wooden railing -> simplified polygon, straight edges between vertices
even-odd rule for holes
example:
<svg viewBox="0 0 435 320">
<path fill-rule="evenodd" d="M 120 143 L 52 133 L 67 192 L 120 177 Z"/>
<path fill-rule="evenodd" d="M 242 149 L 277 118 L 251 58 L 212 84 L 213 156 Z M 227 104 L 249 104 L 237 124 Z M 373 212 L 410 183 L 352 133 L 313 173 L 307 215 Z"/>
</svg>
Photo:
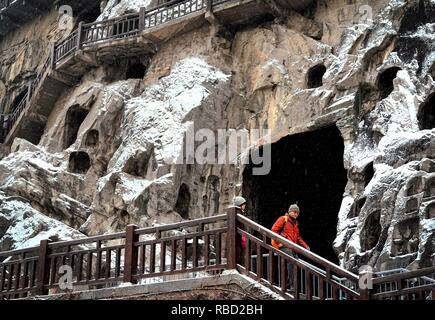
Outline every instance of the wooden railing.
<svg viewBox="0 0 435 320">
<path fill-rule="evenodd" d="M 142 279 L 177 274 L 199 272 L 215 273 L 225 269 L 227 261 L 225 253 L 228 230 L 227 225 L 227 215 L 220 215 L 212 217 L 163 226 L 140 229 L 132 225 L 128 226 L 126 231 L 107 235 L 86 238 L 78 240 L 50 243 L 46 240 L 41 241 L 40 246 L 31 248 L 0 253 L 0 299 L 8 299 L 24 297 L 37 294 L 48 294 L 50 289 L 58 289 L 62 283 L 62 268 L 69 267 L 72 272 L 72 285 L 94 287 L 99 285 L 114 286 L 122 282 L 136 282 Z"/>
<path fill-rule="evenodd" d="M 391 270 L 387 272 L 381 272 L 376 274 L 376 277 L 373 281 L 374 289 L 371 295 L 371 299 L 382 300 L 382 299 L 401 300 L 427 300 L 430 298 L 435 301 L 435 266 L 412 271 L 405 269 L 401 269 Z"/>
<path fill-rule="evenodd" d="M 0 253 L 0 299 L 11 299 L 58 292 L 65 281 L 64 273 L 68 267 L 71 272 L 71 284 L 77 289 L 89 289 L 103 286 L 114 287 L 123 282 L 139 283 L 142 279 L 178 275 L 194 274 L 202 271 L 204 275 L 219 273 L 226 269 L 236 269 L 288 299 L 327 300 L 386 299 L 425 299 L 434 297 L 435 283 L 433 276 L 435 267 L 413 271 L 402 270 L 393 274 L 381 273 L 375 275 L 373 290 L 359 289 L 359 276 L 354 274 L 291 242 L 237 213 L 237 209 L 230 209 L 226 214 L 168 225 L 140 229 L 132 224 L 123 232 L 69 241 L 50 243 L 46 240 L 42 240 L 39 246 L 25 249 Z M 299 255 L 297 259 L 271 246 L 270 239 L 276 239 Z M 289 262 L 293 267 L 294 292 L 287 292 L 287 266 Z M 238 240 L 241 235 L 247 236 L 247 246 L 242 255 L 239 254 L 240 244 Z"/>
<path fill-rule="evenodd" d="M 239 236 L 245 235 L 247 239 L 247 247 L 244 253 L 244 257 L 237 264 L 237 269 L 283 296 L 294 299 L 319 300 L 348 300 L 363 299 L 367 300 L 396 299 L 402 300 L 411 299 L 435 299 L 435 267 L 421 269 L 416 271 L 411 271 L 404 269 L 400 269 L 400 273 L 395 270 L 384 272 L 373 273 L 373 289 L 360 289 L 358 276 L 303 248 L 287 240 L 258 224 L 239 214 L 237 218 L 237 232 Z M 271 239 L 277 240 L 298 255 L 297 259 L 271 246 Z M 294 290 L 287 292 L 287 266 L 290 262 L 292 266 Z"/>
<path fill-rule="evenodd" d="M 247 248 L 244 252 L 245 256 L 242 263 L 237 265 L 239 271 L 248 275 L 283 296 L 291 295 L 296 299 L 347 299 L 351 300 L 360 298 L 358 287 L 359 277 L 352 273 L 305 249 L 291 242 L 258 224 L 239 214 L 237 218 L 237 232 L 240 236 L 244 235 L 247 239 Z M 300 256 L 299 260 L 270 245 L 272 239 L 277 240 Z M 287 292 L 287 264 L 291 264 L 293 268 L 293 278 L 294 292 Z M 263 259 L 255 258 L 256 262 L 253 266 L 251 259 L 252 254 Z"/>
<path fill-rule="evenodd" d="M 70 34 L 67 38 L 60 43 L 55 45 L 54 48 L 54 58 L 53 56 L 54 63 L 56 63 L 68 56 L 76 50 L 78 46 L 79 37 L 78 36 L 78 30 L 76 30 Z"/>
<path fill-rule="evenodd" d="M 149 28 L 157 26 L 166 23 L 170 21 L 190 14 L 199 11 L 203 9 L 207 6 L 207 0 L 187 0 L 183 1 L 172 1 L 159 6 L 150 10 L 145 13 L 145 17 L 144 28 Z"/>
</svg>

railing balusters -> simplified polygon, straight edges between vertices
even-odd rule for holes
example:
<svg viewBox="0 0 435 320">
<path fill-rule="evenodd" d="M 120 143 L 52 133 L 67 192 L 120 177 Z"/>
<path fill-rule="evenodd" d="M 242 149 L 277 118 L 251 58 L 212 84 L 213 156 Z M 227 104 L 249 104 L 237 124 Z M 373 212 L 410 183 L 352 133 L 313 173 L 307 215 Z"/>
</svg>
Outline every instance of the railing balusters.
<svg viewBox="0 0 435 320">
<path fill-rule="evenodd" d="M 55 278 L 57 274 L 55 271 L 56 269 L 56 257 L 52 257 L 51 259 L 50 257 L 50 268 L 51 272 L 50 275 L 50 279 L 49 284 L 52 285 L 54 284 L 56 280 Z"/>
<path fill-rule="evenodd" d="M 23 263 L 23 275 L 21 279 L 21 283 L 20 287 L 23 289 L 27 288 L 28 286 L 28 263 L 29 262 L 25 261 Z M 0 286 L 0 292 L 1 290 L 1 284 Z M 24 260 L 24 257 L 23 258 Z"/>
<path fill-rule="evenodd" d="M 305 282 L 306 292 L 306 299 L 308 300 L 312 300 L 313 288 L 312 276 L 310 272 L 308 271 L 306 271 L 305 279 L 306 283 Z"/>
<path fill-rule="evenodd" d="M 256 271 L 257 275 L 257 279 L 260 280 L 263 276 L 263 258 L 261 252 L 261 247 L 260 243 L 257 243 L 256 249 L 257 257 Z"/>
<path fill-rule="evenodd" d="M 105 278 L 107 279 L 111 277 L 111 250 L 106 250 L 106 263 Z"/>
<path fill-rule="evenodd" d="M 121 259 L 121 248 L 117 248 L 116 251 L 116 256 L 115 273 L 115 277 L 120 277 L 120 273 Z M 144 269 L 143 268 L 142 273 L 144 273 Z"/>
<path fill-rule="evenodd" d="M 294 265 L 293 268 L 293 278 L 294 294 L 294 298 L 297 300 L 299 300 L 301 286 L 300 283 L 300 278 L 298 275 L 299 273 L 303 273 L 298 270 L 303 271 L 296 265 Z"/>
<path fill-rule="evenodd" d="M 90 251 L 87 256 L 86 274 L 86 280 L 89 281 L 92 279 L 92 269 L 93 259 L 93 255 Z"/>
<path fill-rule="evenodd" d="M 209 238 L 209 234 L 205 234 L 205 240 L 204 247 L 205 245 L 204 252 L 204 266 L 208 266 L 209 264 L 209 251 L 210 247 Z"/>
<path fill-rule="evenodd" d="M 154 273 L 155 271 L 155 267 L 156 249 L 156 243 L 152 243 L 154 244 L 151 244 L 150 261 L 150 273 Z"/>
<path fill-rule="evenodd" d="M 164 272 L 165 270 L 166 252 L 166 242 L 164 241 L 163 240 L 160 244 L 160 272 Z"/>
<path fill-rule="evenodd" d="M 282 293 L 285 293 L 286 291 L 287 283 L 286 262 L 284 257 L 280 255 L 279 257 L 280 263 L 280 286 Z"/>
<path fill-rule="evenodd" d="M 269 249 L 269 253 L 268 260 L 269 263 L 268 268 L 268 280 L 270 284 L 270 285 L 274 285 L 274 278 L 275 270 L 274 255 L 273 251 Z"/>
<path fill-rule="evenodd" d="M 44 295 L 44 294 L 48 294 L 48 290 L 44 288 L 47 283 L 48 284 L 50 272 L 50 270 L 48 262 L 49 247 L 48 246 L 48 240 L 41 240 L 40 242 L 39 251 L 39 255 L 37 275 L 37 294 Z"/>
<path fill-rule="evenodd" d="M 124 270 L 124 281 L 126 282 L 137 283 L 133 278 L 137 274 L 138 256 L 138 247 L 136 244 L 139 240 L 139 236 L 136 232 L 136 230 L 139 227 L 135 225 L 128 225 L 126 231 L 125 251 Z"/>
<path fill-rule="evenodd" d="M 80 282 L 82 281 L 82 277 L 83 257 L 84 257 L 83 253 L 79 253 L 77 261 L 78 266 L 77 267 L 77 281 Z"/>
<path fill-rule="evenodd" d="M 358 299 L 362 293 L 355 292 L 358 278 L 330 263 L 317 261 L 320 267 L 315 267 L 303 258 L 315 257 L 310 253 L 302 252 L 300 258 L 287 260 L 285 254 L 269 245 L 267 239 L 278 237 L 239 216 L 231 223 L 233 217 L 229 214 L 218 218 L 213 217 L 165 226 L 135 229 L 129 226 L 126 232 L 77 240 L 50 244 L 41 242 L 41 245 L 28 251 L 16 250 L 11 253 L 0 253 L 1 260 L 10 256 L 15 258 L 11 261 L 0 263 L 0 295 L 12 298 L 25 296 L 30 292 L 45 292 L 56 284 L 55 275 L 59 264 L 68 263 L 74 270 L 73 284 L 84 284 L 89 285 L 114 283 L 120 280 L 135 280 L 168 274 L 189 273 L 200 270 L 211 272 L 229 269 L 231 264 L 222 265 L 222 250 L 228 257 L 229 246 L 222 248 L 222 239 L 226 239 L 229 245 L 231 233 L 236 234 L 237 223 L 242 223 L 236 237 L 241 233 L 247 237 L 248 249 L 248 257 L 245 262 L 247 274 L 287 298 L 287 263 L 293 263 L 293 298 L 318 299 Z M 411 299 L 424 299 L 433 289 L 431 279 L 422 277 L 432 269 L 427 269 L 403 273 L 397 276 L 374 279 L 376 290 L 372 295 L 374 299 L 380 298 L 401 299 L 397 291 L 404 286 Z M 212 241 L 216 250 L 216 263 L 210 264 L 210 245 Z M 147 245 L 155 258 L 150 258 L 150 270 L 145 270 Z M 171 231 L 186 227 L 190 232 L 180 235 L 173 236 Z M 182 268 L 177 270 L 178 246 L 181 240 L 181 258 Z M 169 245 L 171 249 L 170 268 L 166 268 L 166 257 Z M 156 267 L 156 245 L 160 251 L 160 267 Z M 121 271 L 121 260 L 124 255 L 124 278 L 119 278 Z M 110 245 L 110 240 L 125 241 L 124 245 Z M 207 223 L 219 222 L 220 227 L 213 229 Z M 114 272 L 112 273 L 112 254 L 116 254 Z M 256 263 L 251 268 L 251 255 L 257 257 Z M 262 254 L 268 252 L 268 263 L 264 263 Z M 274 255 L 277 255 L 279 271 L 275 272 L 276 266 Z M 297 247 L 293 248 L 291 243 L 282 242 L 298 253 Z M 188 257 L 192 259 L 192 268 L 187 268 Z M 144 241 L 138 241 L 141 235 L 147 235 Z M 206 246 L 200 251 L 199 240 Z M 187 254 L 187 241 L 189 241 L 189 256 Z M 94 265 L 92 261 L 94 254 L 97 259 Z M 226 221 L 226 226 L 222 227 L 221 221 Z M 83 274 L 82 269 L 86 269 L 86 278 Z M 274 277 L 279 275 L 279 281 L 275 281 Z M 234 225 L 234 231 L 227 226 Z M 385 293 L 382 289 L 393 291 Z M 101 262 L 103 255 L 106 262 Z M 255 269 L 256 274 L 249 272 Z M 417 282 L 411 280 L 417 277 Z M 33 275 L 37 270 L 38 276 Z M 85 260 L 87 265 L 83 266 Z"/>
<path fill-rule="evenodd" d="M 325 300 L 325 283 L 323 279 L 319 278 L 319 299 L 321 300 Z"/>
<path fill-rule="evenodd" d="M 182 257 L 181 255 L 182 263 L 182 270 L 185 270 L 187 267 L 187 240 L 185 237 L 182 241 Z"/>
<path fill-rule="evenodd" d="M 101 279 L 100 278 L 101 272 L 101 263 L 102 259 L 101 254 L 101 241 L 99 240 L 97 240 L 96 245 L 97 254 L 96 261 L 95 278 L 97 280 Z"/>
<path fill-rule="evenodd" d="M 177 242 L 176 240 L 172 240 L 171 243 L 171 251 L 172 249 L 171 256 L 171 267 L 170 271 L 172 271 L 176 270 L 176 266 L 177 248 Z"/>
<path fill-rule="evenodd" d="M 193 268 L 197 268 L 198 266 L 198 251 L 197 253 L 198 245 L 198 237 L 194 236 L 192 240 L 192 249 L 193 253 L 192 256 L 192 260 Z"/>
<path fill-rule="evenodd" d="M 222 263 L 222 243 L 222 234 L 221 232 L 217 232 L 216 235 L 216 264 L 218 264 L 218 265 Z"/>
<path fill-rule="evenodd" d="M 139 256 L 139 272 L 140 274 L 144 274 L 145 272 L 145 252 L 146 248 L 145 245 L 140 245 Z"/>
</svg>

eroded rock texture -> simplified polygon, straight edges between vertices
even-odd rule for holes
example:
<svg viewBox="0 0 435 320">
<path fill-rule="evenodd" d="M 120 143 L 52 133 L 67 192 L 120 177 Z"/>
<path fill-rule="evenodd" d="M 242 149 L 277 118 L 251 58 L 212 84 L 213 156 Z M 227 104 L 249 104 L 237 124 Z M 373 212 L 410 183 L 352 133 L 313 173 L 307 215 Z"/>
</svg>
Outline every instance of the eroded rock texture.
<svg viewBox="0 0 435 320">
<path fill-rule="evenodd" d="M 312 250 L 354 271 L 367 263 L 381 270 L 399 267 L 417 268 L 432 265 L 434 260 L 435 211 L 435 82 L 434 59 L 435 3 L 431 1 L 367 1 L 321 0 L 303 12 L 285 11 L 273 18 L 234 28 L 226 28 L 218 24 L 207 25 L 162 43 L 153 56 L 102 65 L 89 71 L 74 88 L 65 92 L 57 102 L 38 146 L 16 138 L 9 155 L 0 160 L 0 188 L 6 197 L 19 196 L 27 200 L 33 209 L 87 235 L 92 235 L 122 230 L 130 223 L 146 226 L 208 216 L 223 212 L 234 195 L 242 194 L 249 199 L 249 216 L 268 227 L 286 210 L 291 202 L 298 201 L 301 208 L 301 230 Z M 253 177 L 251 165 L 211 164 L 176 164 L 183 156 L 184 135 L 191 127 L 213 129 L 270 129 L 272 144 L 272 169 L 270 176 Z M 29 77 L 44 57 L 43 42 L 32 32 L 16 31 L 1 41 L 0 101 L 9 108 Z M 130 0 L 117 5 L 114 0 L 104 4 L 100 19 L 137 9 Z M 10 218 L 2 212 L 0 223 L 0 242 L 4 248 L 21 247 L 22 242 L 6 244 L 10 238 Z M 50 27 L 56 15 L 47 15 L 41 21 L 29 22 L 26 31 L 39 26 L 41 40 L 57 32 Z"/>
</svg>

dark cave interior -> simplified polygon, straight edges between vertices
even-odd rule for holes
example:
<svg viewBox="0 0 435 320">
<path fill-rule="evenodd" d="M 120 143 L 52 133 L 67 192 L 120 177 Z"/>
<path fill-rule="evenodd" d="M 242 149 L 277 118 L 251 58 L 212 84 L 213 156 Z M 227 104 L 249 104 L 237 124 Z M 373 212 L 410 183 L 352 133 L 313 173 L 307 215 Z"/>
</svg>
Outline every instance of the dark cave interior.
<svg viewBox="0 0 435 320">
<path fill-rule="evenodd" d="M 332 245 L 335 238 L 339 211 L 347 179 L 347 172 L 344 167 L 343 160 L 344 145 L 339 130 L 334 126 L 311 132 L 298 134 L 285 137 L 271 145 L 271 172 L 267 175 L 252 175 L 253 164 L 248 164 L 243 173 L 243 194 L 248 202 L 247 215 L 265 227 L 270 229 L 277 218 L 286 212 L 290 204 L 297 202 L 301 210 L 299 218 L 299 226 L 302 237 L 310 246 L 312 251 L 333 262 L 338 261 Z"/>
</svg>

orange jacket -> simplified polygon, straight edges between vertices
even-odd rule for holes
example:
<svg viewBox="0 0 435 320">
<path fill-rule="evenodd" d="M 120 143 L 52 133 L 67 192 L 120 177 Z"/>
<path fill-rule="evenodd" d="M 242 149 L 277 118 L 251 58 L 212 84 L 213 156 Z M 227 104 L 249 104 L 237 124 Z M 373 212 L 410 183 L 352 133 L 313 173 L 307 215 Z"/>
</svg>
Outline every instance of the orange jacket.
<svg viewBox="0 0 435 320">
<path fill-rule="evenodd" d="M 275 223 L 272 227 L 272 231 L 279 234 L 285 238 L 305 248 L 305 249 L 309 249 L 309 247 L 305 241 L 301 238 L 298 226 L 298 222 L 294 220 L 287 214 L 285 216 L 281 216 Z M 279 248 L 283 245 L 277 241 L 273 241 L 272 245 Z"/>
</svg>

